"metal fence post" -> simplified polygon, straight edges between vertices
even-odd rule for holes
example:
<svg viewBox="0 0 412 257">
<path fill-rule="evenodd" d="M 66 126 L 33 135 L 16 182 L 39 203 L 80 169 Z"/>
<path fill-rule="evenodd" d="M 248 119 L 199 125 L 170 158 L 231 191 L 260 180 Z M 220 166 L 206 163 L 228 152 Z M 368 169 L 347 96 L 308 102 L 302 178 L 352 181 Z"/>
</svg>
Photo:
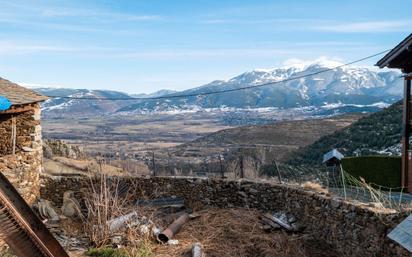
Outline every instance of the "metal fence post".
<svg viewBox="0 0 412 257">
<path fill-rule="evenodd" d="M 240 178 L 244 178 L 244 158 L 242 153 L 239 158 L 240 174 Z"/>
<path fill-rule="evenodd" d="M 278 165 L 276 161 L 277 160 L 273 160 L 273 164 L 276 169 L 278 178 L 280 184 L 282 184 L 282 179 Z"/>
</svg>

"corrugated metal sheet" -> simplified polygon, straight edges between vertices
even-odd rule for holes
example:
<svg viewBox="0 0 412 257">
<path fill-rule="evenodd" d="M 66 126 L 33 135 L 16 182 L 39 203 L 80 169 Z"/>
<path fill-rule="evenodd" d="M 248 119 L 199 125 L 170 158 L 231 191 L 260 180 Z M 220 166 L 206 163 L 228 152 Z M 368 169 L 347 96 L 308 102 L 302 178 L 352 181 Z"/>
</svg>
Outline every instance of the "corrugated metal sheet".
<svg viewBox="0 0 412 257">
<path fill-rule="evenodd" d="M 323 163 L 324 163 L 332 159 L 333 158 L 337 158 L 338 160 L 342 160 L 344 157 L 344 155 L 340 153 L 337 149 L 334 149 L 329 152 L 325 154 L 324 153 L 323 159 Z"/>
<path fill-rule="evenodd" d="M 410 215 L 393 230 L 388 234 L 388 237 L 394 241 L 398 243 L 410 252 L 412 252 L 412 215 Z"/>
</svg>

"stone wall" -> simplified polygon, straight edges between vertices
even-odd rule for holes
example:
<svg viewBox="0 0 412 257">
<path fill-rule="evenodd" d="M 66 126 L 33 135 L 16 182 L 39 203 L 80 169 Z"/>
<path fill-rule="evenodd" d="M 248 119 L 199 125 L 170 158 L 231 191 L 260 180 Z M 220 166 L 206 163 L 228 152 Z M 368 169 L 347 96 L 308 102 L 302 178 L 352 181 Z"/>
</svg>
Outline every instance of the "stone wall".
<svg viewBox="0 0 412 257">
<path fill-rule="evenodd" d="M 42 152 L 40 117 L 40 106 L 37 104 L 33 104 L 30 109 L 25 106 L 24 112 L 15 112 L 12 114 L 0 114 L 0 170 L 12 183 L 18 190 L 26 201 L 31 205 L 39 195 L 40 184 L 39 177 L 41 172 Z M 16 121 L 16 151 L 14 155 L 12 153 L 12 116 Z"/>
<path fill-rule="evenodd" d="M 301 223 L 306 227 L 304 232 L 323 242 L 331 244 L 344 256 L 357 256 L 361 257 L 376 256 L 382 257 L 397 256 L 401 257 L 412 256 L 406 250 L 386 237 L 387 233 L 406 217 L 407 213 L 396 213 L 388 211 L 378 211 L 364 205 L 351 203 L 315 192 L 294 187 L 266 182 L 225 180 L 201 178 L 191 178 L 141 177 L 139 178 L 120 178 L 122 183 L 131 185 L 137 198 L 142 197 L 177 196 L 185 198 L 187 205 L 192 208 L 200 208 L 211 206 L 226 208 L 236 207 L 253 208 L 263 211 L 281 210 L 295 215 Z M 59 178 L 44 178 L 41 190 L 41 196 L 52 201 L 57 206 L 61 207 L 63 191 L 70 190 L 75 191 L 78 197 L 82 197 L 81 190 L 89 187 L 91 180 L 81 177 L 63 177 Z"/>
</svg>

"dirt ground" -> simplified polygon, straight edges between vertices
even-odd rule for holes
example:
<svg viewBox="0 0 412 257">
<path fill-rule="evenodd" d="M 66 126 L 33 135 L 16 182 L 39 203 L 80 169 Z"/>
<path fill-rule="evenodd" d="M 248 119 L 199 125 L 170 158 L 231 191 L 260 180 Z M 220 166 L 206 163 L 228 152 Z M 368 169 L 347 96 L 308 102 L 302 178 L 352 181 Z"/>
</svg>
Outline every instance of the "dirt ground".
<svg viewBox="0 0 412 257">
<path fill-rule="evenodd" d="M 277 230 L 266 232 L 262 229 L 259 218 L 261 214 L 256 211 L 244 209 L 209 209 L 201 212 L 201 216 L 191 220 L 183 226 L 182 230 L 174 237 L 180 242 L 176 245 L 160 244 L 154 241 L 150 241 L 148 247 L 151 253 L 149 256 L 169 257 L 190 257 L 193 244 L 197 242 L 201 243 L 207 257 L 231 257 L 235 256 L 248 257 L 329 257 L 338 256 L 332 248 L 321 242 L 316 241 L 310 235 L 301 233 L 288 233 L 281 230 Z M 70 251 L 71 257 L 80 257 L 87 256 L 79 251 Z"/>
</svg>

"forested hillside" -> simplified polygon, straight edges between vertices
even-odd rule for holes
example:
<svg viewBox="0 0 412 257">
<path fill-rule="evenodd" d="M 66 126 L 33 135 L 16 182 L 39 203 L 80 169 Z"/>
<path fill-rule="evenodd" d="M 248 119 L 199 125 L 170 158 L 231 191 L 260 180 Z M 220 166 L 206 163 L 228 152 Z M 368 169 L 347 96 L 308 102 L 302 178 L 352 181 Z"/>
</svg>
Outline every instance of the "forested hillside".
<svg viewBox="0 0 412 257">
<path fill-rule="evenodd" d="M 317 165 L 322 162 L 323 154 L 334 148 L 338 149 L 346 156 L 352 156 L 358 153 L 362 155 L 379 154 L 395 154 L 399 153 L 402 127 L 402 103 L 398 102 L 381 111 L 362 118 L 348 127 L 328 135 L 322 137 L 314 143 L 300 149 L 288 161 L 289 164 L 304 164 Z"/>
</svg>

